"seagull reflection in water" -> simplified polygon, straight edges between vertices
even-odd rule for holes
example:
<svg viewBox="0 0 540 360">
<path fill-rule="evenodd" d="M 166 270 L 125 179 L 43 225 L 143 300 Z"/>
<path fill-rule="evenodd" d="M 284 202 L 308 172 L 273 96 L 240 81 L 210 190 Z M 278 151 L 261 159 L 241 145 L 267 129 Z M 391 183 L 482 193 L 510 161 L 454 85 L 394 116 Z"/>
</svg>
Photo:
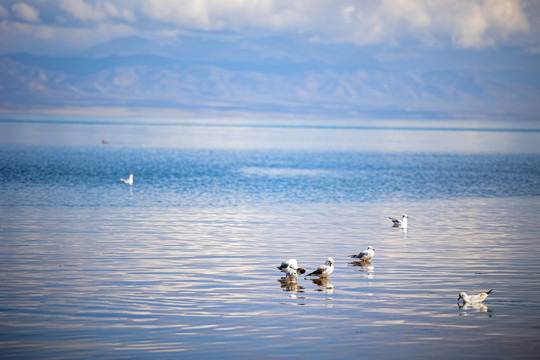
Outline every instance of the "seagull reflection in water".
<svg viewBox="0 0 540 360">
<path fill-rule="evenodd" d="M 311 279 L 313 283 L 320 287 L 320 289 L 316 289 L 316 291 L 323 292 L 330 295 L 333 294 L 334 289 L 334 285 L 332 284 L 330 279 L 325 277 L 320 278 L 312 279 Z"/>
<path fill-rule="evenodd" d="M 489 307 L 482 303 L 458 303 L 457 305 L 460 310 L 468 310 L 466 311 L 460 312 L 459 316 L 467 316 L 471 314 L 471 312 L 483 312 L 488 313 L 488 317 L 492 317 L 492 311 Z"/>
<path fill-rule="evenodd" d="M 407 238 L 407 236 L 408 228 L 404 227 L 406 228 L 398 227 L 392 227 L 394 226 L 390 227 L 390 230 L 397 233 L 400 233 L 402 238 Z"/>
<path fill-rule="evenodd" d="M 294 280 L 289 278 L 283 277 L 282 278 L 278 280 L 280 282 L 282 290 L 288 292 L 295 293 L 300 292 L 298 293 L 303 293 L 304 291 L 304 287 L 300 285 L 298 285 L 298 283 L 294 278 Z"/>
<path fill-rule="evenodd" d="M 374 277 L 374 267 L 370 261 L 354 261 L 349 263 L 349 266 L 359 267 L 361 269 L 359 270 L 355 270 L 355 271 L 367 273 L 362 276 L 369 279 L 373 279 Z"/>
</svg>

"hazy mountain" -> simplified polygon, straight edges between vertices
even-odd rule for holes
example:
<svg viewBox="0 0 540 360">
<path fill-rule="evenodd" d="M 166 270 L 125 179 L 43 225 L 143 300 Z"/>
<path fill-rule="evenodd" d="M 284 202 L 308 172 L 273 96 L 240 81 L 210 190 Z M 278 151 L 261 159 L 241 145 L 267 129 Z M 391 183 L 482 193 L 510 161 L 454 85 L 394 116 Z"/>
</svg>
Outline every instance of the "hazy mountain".
<svg viewBox="0 0 540 360">
<path fill-rule="evenodd" d="M 187 40 L 173 48 L 137 38 L 126 38 L 91 48 L 80 56 L 37 56 L 26 54 L 0 55 L 0 105 L 4 110 L 39 109 L 70 107 L 126 107 L 175 109 L 196 112 L 228 113 L 234 111 L 269 114 L 287 113 L 306 116 L 363 117 L 504 117 L 534 118 L 540 109 L 540 75 L 532 55 L 512 54 L 511 50 L 495 50 L 475 59 L 474 52 L 463 52 L 462 58 L 453 56 L 452 61 L 445 59 L 445 50 L 417 53 L 385 48 L 373 48 L 354 51 L 335 45 L 312 44 L 301 49 L 293 42 L 277 45 L 271 37 L 258 44 L 243 41 Z M 521 59 L 516 66 L 517 55 Z"/>
</svg>

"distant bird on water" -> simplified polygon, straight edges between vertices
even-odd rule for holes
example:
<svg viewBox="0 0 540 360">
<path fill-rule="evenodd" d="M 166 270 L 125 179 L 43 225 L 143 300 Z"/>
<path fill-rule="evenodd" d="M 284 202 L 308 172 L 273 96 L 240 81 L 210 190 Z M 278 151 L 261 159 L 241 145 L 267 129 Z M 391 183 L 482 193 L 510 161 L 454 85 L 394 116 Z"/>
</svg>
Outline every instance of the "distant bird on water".
<svg viewBox="0 0 540 360">
<path fill-rule="evenodd" d="M 403 214 L 401 219 L 390 217 L 389 218 L 393 223 L 393 227 L 396 227 L 407 228 L 407 220 L 409 217 L 408 215 L 404 214 Z"/>
<path fill-rule="evenodd" d="M 128 179 L 121 178 L 120 180 L 124 183 L 131 185 L 133 185 L 133 181 L 134 175 L 132 174 L 131 173 Z"/>
<path fill-rule="evenodd" d="M 490 294 L 493 290 L 493 289 L 490 290 L 484 293 L 481 293 L 477 295 L 473 295 L 469 296 L 466 292 L 460 292 L 457 301 L 461 299 L 463 299 L 464 304 L 468 304 L 479 303 L 483 302 Z"/>
<path fill-rule="evenodd" d="M 289 259 L 285 261 L 281 263 L 282 264 L 276 268 L 281 271 L 286 273 L 286 277 L 290 277 L 292 276 L 297 277 L 299 273 L 300 274 L 304 274 L 306 271 L 304 268 L 298 267 L 297 260 L 295 259 Z"/>
<path fill-rule="evenodd" d="M 321 265 L 314 271 L 306 275 L 309 276 L 314 276 L 327 277 L 333 273 L 334 269 L 334 260 L 330 257 L 326 260 L 325 264 Z"/>
<path fill-rule="evenodd" d="M 367 246 L 369 247 L 365 250 L 362 250 L 359 254 L 355 255 L 350 255 L 351 258 L 356 258 L 362 261 L 368 261 L 373 258 L 375 254 L 375 249 L 371 246 Z"/>
</svg>

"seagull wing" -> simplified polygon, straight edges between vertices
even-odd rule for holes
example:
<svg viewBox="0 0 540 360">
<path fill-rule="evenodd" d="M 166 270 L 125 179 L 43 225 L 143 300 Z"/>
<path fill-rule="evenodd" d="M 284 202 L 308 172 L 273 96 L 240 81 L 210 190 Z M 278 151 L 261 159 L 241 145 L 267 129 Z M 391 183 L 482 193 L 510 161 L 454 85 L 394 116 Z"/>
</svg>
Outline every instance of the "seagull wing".
<svg viewBox="0 0 540 360">
<path fill-rule="evenodd" d="M 308 276 L 315 275 L 319 275 L 323 274 L 327 267 L 326 265 L 320 265 L 316 270 L 307 275 Z"/>
<path fill-rule="evenodd" d="M 477 297 L 476 301 L 480 301 L 480 302 L 485 300 L 493 290 L 490 290 L 485 293 L 480 293 L 478 296 L 477 294 L 478 299 Z"/>
</svg>

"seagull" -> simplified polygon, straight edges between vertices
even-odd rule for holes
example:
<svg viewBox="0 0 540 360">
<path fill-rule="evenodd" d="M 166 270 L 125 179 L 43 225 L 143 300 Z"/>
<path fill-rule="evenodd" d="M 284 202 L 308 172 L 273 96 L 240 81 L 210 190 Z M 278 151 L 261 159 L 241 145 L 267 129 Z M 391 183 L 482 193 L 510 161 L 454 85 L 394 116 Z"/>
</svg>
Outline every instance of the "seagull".
<svg viewBox="0 0 540 360">
<path fill-rule="evenodd" d="M 333 273 L 334 269 L 334 260 L 330 257 L 326 260 L 325 264 L 321 265 L 314 271 L 308 274 L 307 276 L 310 276 L 315 275 L 313 276 L 327 277 Z"/>
<path fill-rule="evenodd" d="M 289 268 L 295 270 L 297 273 L 302 274 L 306 272 L 307 271 L 303 268 L 298 267 L 297 260 L 295 259 L 289 259 L 281 263 L 281 265 L 277 267 L 277 269 L 287 274 Z"/>
<path fill-rule="evenodd" d="M 132 174 L 131 173 L 128 179 L 121 178 L 120 180 L 124 183 L 131 185 L 133 185 L 133 179 L 134 175 Z"/>
<path fill-rule="evenodd" d="M 298 274 L 297 270 L 290 267 L 289 266 L 286 270 L 286 274 L 285 277 L 286 279 L 290 279 L 294 281 L 298 276 Z"/>
<path fill-rule="evenodd" d="M 389 218 L 393 223 L 393 227 L 396 227 L 407 228 L 407 220 L 409 217 L 408 215 L 404 214 L 403 214 L 401 219 L 398 219 L 390 217 Z"/>
<path fill-rule="evenodd" d="M 362 261 L 368 261 L 373 258 L 375 254 L 375 250 L 372 246 L 368 246 L 368 248 L 367 249 L 360 252 L 359 254 L 355 255 L 348 255 L 352 258 L 357 258 L 361 260 Z"/>
<path fill-rule="evenodd" d="M 480 303 L 484 301 L 489 295 L 493 290 L 492 288 L 491 290 L 487 291 L 487 292 L 476 295 L 469 296 L 464 292 L 460 292 L 457 301 L 461 299 L 463 299 L 464 304 L 469 303 Z"/>
</svg>

